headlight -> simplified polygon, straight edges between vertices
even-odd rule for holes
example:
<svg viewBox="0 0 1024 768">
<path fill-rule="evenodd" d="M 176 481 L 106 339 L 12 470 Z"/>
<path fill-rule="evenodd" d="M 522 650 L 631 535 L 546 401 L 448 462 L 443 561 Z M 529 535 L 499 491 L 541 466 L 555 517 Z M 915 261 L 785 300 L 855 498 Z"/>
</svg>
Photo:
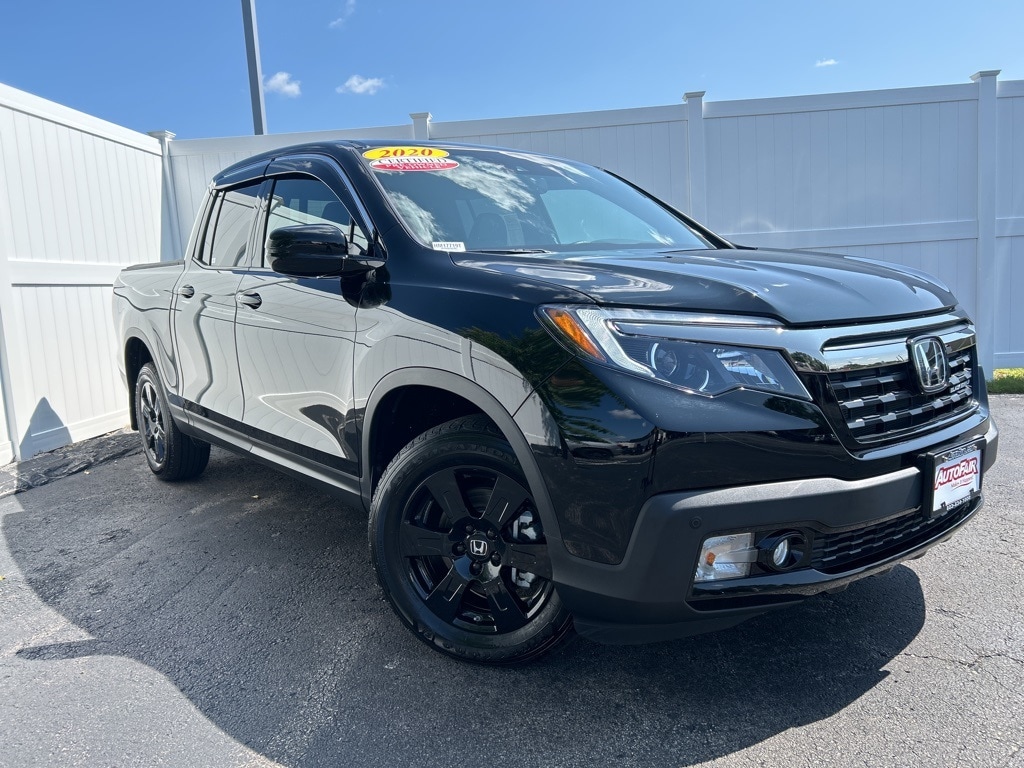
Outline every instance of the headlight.
<svg viewBox="0 0 1024 768">
<path fill-rule="evenodd" d="M 669 311 L 647 311 L 576 306 L 544 306 L 539 309 L 540 319 L 574 351 L 597 362 L 710 397 L 740 388 L 757 390 L 810 400 L 809 394 L 782 353 L 775 349 L 741 346 L 732 343 L 687 340 L 688 329 L 701 331 L 698 335 L 707 337 L 709 327 L 727 329 L 732 336 L 746 328 L 763 332 L 780 329 L 777 322 L 766 318 L 699 315 Z"/>
</svg>

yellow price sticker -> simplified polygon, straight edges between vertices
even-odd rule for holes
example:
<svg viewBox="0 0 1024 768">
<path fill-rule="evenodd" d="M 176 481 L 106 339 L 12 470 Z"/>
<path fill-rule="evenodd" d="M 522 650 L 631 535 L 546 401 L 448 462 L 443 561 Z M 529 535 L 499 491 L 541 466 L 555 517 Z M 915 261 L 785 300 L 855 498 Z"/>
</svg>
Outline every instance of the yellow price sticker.
<svg viewBox="0 0 1024 768">
<path fill-rule="evenodd" d="M 380 147 L 368 150 L 363 153 L 364 157 L 371 160 L 381 159 L 404 158 L 443 158 L 448 156 L 448 152 L 441 149 L 430 147 L 395 146 L 393 147 Z"/>
</svg>

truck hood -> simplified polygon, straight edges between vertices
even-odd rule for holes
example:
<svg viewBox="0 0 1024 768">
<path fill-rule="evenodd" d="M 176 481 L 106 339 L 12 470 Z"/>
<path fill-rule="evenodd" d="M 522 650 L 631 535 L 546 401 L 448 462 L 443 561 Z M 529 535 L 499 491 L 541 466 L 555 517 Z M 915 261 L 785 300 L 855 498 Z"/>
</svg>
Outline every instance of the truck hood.
<svg viewBox="0 0 1024 768">
<path fill-rule="evenodd" d="M 956 299 L 937 279 L 911 269 L 855 257 L 800 251 L 730 249 L 724 250 L 672 252 L 624 250 L 570 254 L 495 255 L 468 252 L 451 255 L 457 265 L 547 282 L 582 293 L 598 304 L 771 316 L 793 325 L 828 323 L 925 314 L 955 307 Z"/>
</svg>

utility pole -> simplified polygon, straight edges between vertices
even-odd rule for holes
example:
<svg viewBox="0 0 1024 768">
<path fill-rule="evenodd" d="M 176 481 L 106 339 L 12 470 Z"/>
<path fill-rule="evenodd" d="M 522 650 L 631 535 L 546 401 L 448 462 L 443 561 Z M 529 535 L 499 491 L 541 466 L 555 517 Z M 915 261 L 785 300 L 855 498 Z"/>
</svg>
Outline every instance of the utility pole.
<svg viewBox="0 0 1024 768">
<path fill-rule="evenodd" d="M 255 135 L 263 135 L 267 133 L 261 67 L 260 62 L 258 36 L 255 8 L 255 0 L 241 0 L 248 67 L 254 131 Z"/>
</svg>

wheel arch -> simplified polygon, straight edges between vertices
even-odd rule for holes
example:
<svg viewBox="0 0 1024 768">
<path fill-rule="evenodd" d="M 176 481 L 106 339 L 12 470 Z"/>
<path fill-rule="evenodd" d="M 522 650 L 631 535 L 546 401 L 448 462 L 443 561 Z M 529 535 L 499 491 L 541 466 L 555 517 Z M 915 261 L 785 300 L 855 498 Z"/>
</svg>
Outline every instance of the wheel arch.
<svg viewBox="0 0 1024 768">
<path fill-rule="evenodd" d="M 128 407 L 130 418 L 130 425 L 133 430 L 138 430 L 138 419 L 134 403 L 135 399 L 138 375 L 142 367 L 147 363 L 152 362 L 156 365 L 153 355 L 148 343 L 139 332 L 132 332 L 125 339 L 123 350 L 123 362 L 128 392 Z"/>
<path fill-rule="evenodd" d="M 509 443 L 528 483 L 546 532 L 551 540 L 561 543 L 561 538 L 549 493 L 528 441 L 507 408 L 488 391 L 474 381 L 450 372 L 427 368 L 408 368 L 388 374 L 376 386 L 368 399 L 363 420 L 361 455 L 363 469 L 361 483 L 362 496 L 367 504 L 372 497 L 376 481 L 374 474 L 374 432 L 380 415 L 393 393 L 409 388 L 424 387 L 448 393 L 471 405 L 475 410 L 491 420 Z"/>
<path fill-rule="evenodd" d="M 148 362 L 154 365 L 166 391 L 170 394 L 169 385 L 173 384 L 173 379 L 168 377 L 166 366 L 162 361 L 160 355 L 154 353 L 156 347 L 143 330 L 135 326 L 126 330 L 122 350 L 122 362 L 128 394 L 128 406 L 131 428 L 136 431 L 138 427 L 135 403 L 136 383 L 140 369 Z"/>
</svg>

